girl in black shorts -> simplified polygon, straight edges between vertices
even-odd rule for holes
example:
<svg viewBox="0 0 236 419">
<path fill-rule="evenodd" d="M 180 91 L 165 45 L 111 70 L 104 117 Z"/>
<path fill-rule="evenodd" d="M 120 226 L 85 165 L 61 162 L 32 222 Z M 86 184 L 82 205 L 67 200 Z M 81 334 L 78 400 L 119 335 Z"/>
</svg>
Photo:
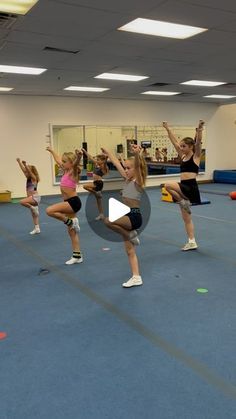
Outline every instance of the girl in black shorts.
<svg viewBox="0 0 236 419">
<path fill-rule="evenodd" d="M 94 165 L 93 176 L 93 182 L 87 184 L 83 186 L 84 189 L 91 193 L 95 196 L 99 213 L 99 215 L 94 219 L 98 220 L 96 221 L 104 219 L 104 215 L 102 203 L 102 196 L 103 182 L 102 177 L 108 173 L 107 158 L 104 154 L 100 154 L 95 157 L 95 158 L 90 155 L 85 149 L 82 149 L 83 152 L 87 157 Z"/>
<path fill-rule="evenodd" d="M 166 129 L 168 136 L 176 150 L 181 160 L 180 167 L 181 176 L 179 183 L 166 183 L 165 186 L 166 190 L 172 195 L 173 200 L 179 204 L 186 231 L 188 237 L 188 241 L 182 249 L 184 251 L 197 249 L 197 244 L 194 235 L 194 227 L 191 215 L 190 204 L 199 204 L 201 201 L 198 186 L 196 179 L 199 169 L 201 154 L 201 149 L 202 133 L 204 122 L 200 119 L 194 139 L 189 137 L 183 138 L 179 143 L 178 141 L 168 126 L 167 122 L 163 122 L 163 127 Z"/>
<path fill-rule="evenodd" d="M 130 212 L 124 216 L 112 222 L 107 218 L 104 219 L 105 225 L 114 231 L 123 236 L 126 251 L 129 261 L 132 273 L 132 277 L 121 285 L 126 288 L 142 285 L 142 279 L 139 272 L 139 266 L 137 257 L 134 246 L 139 244 L 138 232 L 135 230 L 140 228 L 142 224 L 142 217 L 140 209 L 140 203 L 141 195 L 145 186 L 145 184 L 147 173 L 146 164 L 141 152 L 141 148 L 137 145 L 132 145 L 132 149 L 134 156 L 125 161 L 123 167 L 117 157 L 116 157 L 106 149 L 102 148 L 103 153 L 107 155 L 110 160 L 117 169 L 125 181 L 122 193 L 122 202 L 130 208 Z"/>
</svg>

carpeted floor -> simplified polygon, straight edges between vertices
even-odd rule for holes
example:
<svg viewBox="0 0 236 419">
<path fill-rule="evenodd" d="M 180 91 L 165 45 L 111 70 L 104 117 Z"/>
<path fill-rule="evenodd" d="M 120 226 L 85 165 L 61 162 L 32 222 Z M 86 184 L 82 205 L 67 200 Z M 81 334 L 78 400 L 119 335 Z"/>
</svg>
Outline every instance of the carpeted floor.
<svg viewBox="0 0 236 419">
<path fill-rule="evenodd" d="M 59 197 L 44 197 L 40 208 L 41 235 L 29 236 L 32 225 L 30 213 L 17 203 L 0 205 L 0 243 L 1 247 L 0 284 L 0 332 L 7 332 L 7 338 L 0 341 L 0 419 L 7 419 L 167 419 L 234 419 L 236 415 L 236 367 L 235 356 L 236 334 L 235 322 L 236 318 L 235 254 L 236 202 L 227 197 L 228 192 L 236 189 L 236 185 L 210 184 L 200 186 L 202 198 L 211 200 L 211 205 L 196 206 L 192 209 L 199 249 L 195 251 L 180 252 L 186 238 L 178 206 L 171 203 L 161 202 L 160 188 L 147 190 L 151 206 L 150 220 L 140 237 L 141 244 L 137 249 L 144 285 L 130 289 L 122 289 L 121 284 L 130 277 L 128 262 L 121 242 L 108 241 L 96 235 L 87 222 L 85 214 L 86 195 L 82 195 L 83 206 L 80 215 L 81 232 L 80 236 L 84 260 L 82 264 L 70 266 L 63 264 L 72 254 L 64 225 L 48 217 L 44 210 L 48 204 L 57 201 Z M 198 292 L 200 288 L 207 289 L 205 293 Z"/>
</svg>

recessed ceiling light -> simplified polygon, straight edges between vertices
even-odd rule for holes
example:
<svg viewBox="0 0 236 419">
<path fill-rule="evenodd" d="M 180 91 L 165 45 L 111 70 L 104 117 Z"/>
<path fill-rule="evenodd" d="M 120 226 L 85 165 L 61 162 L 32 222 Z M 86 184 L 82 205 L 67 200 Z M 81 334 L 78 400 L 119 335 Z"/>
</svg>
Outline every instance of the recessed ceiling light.
<svg viewBox="0 0 236 419">
<path fill-rule="evenodd" d="M 224 99 L 228 99 L 235 98 L 236 96 L 230 95 L 221 95 L 213 94 L 211 95 L 204 96 L 202 97 L 209 98 L 213 98 Z"/>
<path fill-rule="evenodd" d="M 146 91 L 141 93 L 142 94 L 153 95 L 157 95 L 170 96 L 177 95 L 181 93 L 182 92 L 178 92 L 164 91 Z"/>
<path fill-rule="evenodd" d="M 105 79 L 115 80 L 128 81 L 133 81 L 135 82 L 149 78 L 150 77 L 144 76 L 128 75 L 124 74 L 112 73 L 103 73 L 99 75 L 94 77 L 94 78 Z"/>
<path fill-rule="evenodd" d="M 1 1 L 0 2 L 0 12 L 10 13 L 15 14 L 25 15 L 38 1 L 39 0 L 5 0 Z"/>
<path fill-rule="evenodd" d="M 109 88 L 105 88 L 91 87 L 86 87 L 74 86 L 70 86 L 64 89 L 65 90 L 76 91 L 93 92 L 101 92 L 105 91 L 110 90 Z"/>
<path fill-rule="evenodd" d="M 13 90 L 13 88 L 5 87 L 0 87 L 0 91 L 5 91 L 5 92 Z"/>
<path fill-rule="evenodd" d="M 205 28 L 196 27 L 185 25 L 172 23 L 148 19 L 138 18 L 121 27 L 117 29 L 119 30 L 131 32 L 157 36 L 174 38 L 181 39 L 185 39 L 203 32 L 208 30 Z"/>
<path fill-rule="evenodd" d="M 14 66 L 4 65 L 0 65 L 0 72 L 7 73 L 23 74 L 34 75 L 38 75 L 46 71 L 48 69 L 38 68 L 24 67 Z"/>
<path fill-rule="evenodd" d="M 188 81 L 180 83 L 180 84 L 187 85 L 204 86 L 213 87 L 221 85 L 226 84 L 226 82 L 217 82 L 211 81 L 195 80 L 191 80 L 189 81 Z"/>
</svg>

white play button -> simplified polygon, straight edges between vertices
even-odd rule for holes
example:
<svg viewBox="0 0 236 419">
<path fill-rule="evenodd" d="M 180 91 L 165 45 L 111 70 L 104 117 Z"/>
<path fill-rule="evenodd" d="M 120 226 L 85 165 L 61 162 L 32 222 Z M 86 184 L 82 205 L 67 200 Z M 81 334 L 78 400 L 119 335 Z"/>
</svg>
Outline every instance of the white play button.
<svg viewBox="0 0 236 419">
<path fill-rule="evenodd" d="M 130 207 L 113 198 L 109 198 L 109 213 L 108 218 L 110 222 L 113 222 L 130 212 Z"/>
</svg>

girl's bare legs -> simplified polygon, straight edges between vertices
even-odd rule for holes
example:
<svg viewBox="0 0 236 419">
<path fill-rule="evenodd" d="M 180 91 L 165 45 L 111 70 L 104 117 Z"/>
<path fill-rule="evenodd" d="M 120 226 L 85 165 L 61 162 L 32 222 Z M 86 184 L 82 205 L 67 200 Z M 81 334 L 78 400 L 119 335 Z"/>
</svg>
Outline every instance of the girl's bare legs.
<svg viewBox="0 0 236 419">
<path fill-rule="evenodd" d="M 190 202 L 182 192 L 178 183 L 169 183 L 165 184 L 165 186 L 166 189 L 171 195 L 174 199 L 180 206 L 181 210 L 183 209 L 184 210 L 189 214 L 191 214 L 190 206 Z"/>
<path fill-rule="evenodd" d="M 68 233 L 70 237 L 72 245 L 72 248 L 73 252 L 81 253 L 80 252 L 80 243 L 78 234 L 75 230 L 68 227 Z"/>
<path fill-rule="evenodd" d="M 83 188 L 94 195 L 96 199 L 98 209 L 99 213 L 99 216 L 95 218 L 98 220 L 103 219 L 104 219 L 104 213 L 102 204 L 102 200 L 101 191 L 98 195 L 97 193 L 94 189 L 94 184 L 92 183 L 86 184 Z"/>
<path fill-rule="evenodd" d="M 197 247 L 196 241 L 194 235 L 194 225 L 190 214 L 188 214 L 185 210 L 181 209 L 182 217 L 185 225 L 185 229 L 188 237 L 188 241 L 182 249 L 184 251 L 192 250 L 197 249 L 198 245 Z"/>
<path fill-rule="evenodd" d="M 105 218 L 104 221 L 107 227 L 118 233 L 122 235 L 124 240 L 124 244 L 128 258 L 132 273 L 132 277 L 126 282 L 122 284 L 123 287 L 128 288 L 133 286 L 142 285 L 142 279 L 139 272 L 139 267 L 134 244 L 130 242 L 130 232 L 132 228 L 130 220 L 127 216 L 124 216 L 114 222 L 110 222 L 108 218 Z"/>
<path fill-rule="evenodd" d="M 31 234 L 35 234 L 40 233 L 39 220 L 38 206 L 34 199 L 30 196 L 21 200 L 20 203 L 23 206 L 29 209 L 30 209 L 34 225 L 34 230 L 29 233 Z"/>
</svg>

